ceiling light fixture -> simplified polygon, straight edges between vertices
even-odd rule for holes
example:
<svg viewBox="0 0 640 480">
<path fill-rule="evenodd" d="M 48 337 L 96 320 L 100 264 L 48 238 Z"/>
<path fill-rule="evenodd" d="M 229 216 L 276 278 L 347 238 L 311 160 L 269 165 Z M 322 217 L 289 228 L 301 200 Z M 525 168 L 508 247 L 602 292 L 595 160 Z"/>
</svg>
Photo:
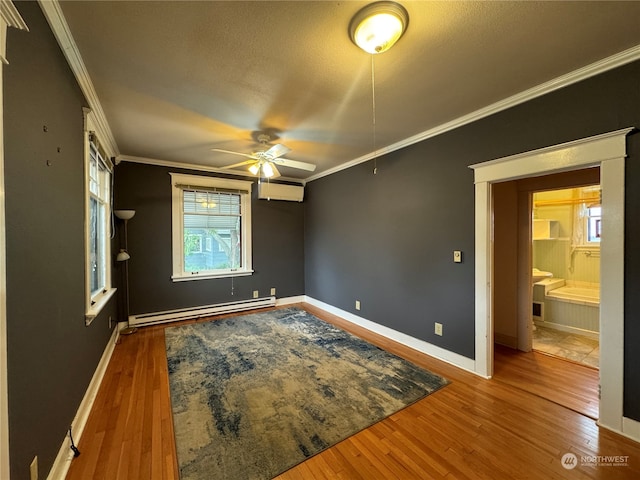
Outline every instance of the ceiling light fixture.
<svg viewBox="0 0 640 480">
<path fill-rule="evenodd" d="M 248 169 L 253 175 L 257 175 L 261 172 L 264 177 L 267 178 L 273 177 L 275 174 L 274 168 L 270 162 L 261 160 L 261 161 L 255 163 L 248 167 Z"/>
<path fill-rule="evenodd" d="M 409 19 L 406 9 L 400 4 L 390 1 L 380 1 L 368 5 L 358 11 L 351 21 L 349 29 L 351 39 L 355 44 L 366 52 L 372 54 L 378 54 L 387 51 L 397 42 L 406 30 Z"/>
<path fill-rule="evenodd" d="M 408 13 L 402 5 L 391 1 L 380 1 L 368 5 L 359 10 L 352 19 L 349 26 L 350 37 L 354 44 L 371 55 L 372 116 L 373 139 L 373 174 L 377 175 L 377 149 L 376 116 L 375 73 L 374 61 L 375 55 L 387 51 L 397 42 L 407 29 L 409 18 Z"/>
<path fill-rule="evenodd" d="M 262 171 L 265 177 L 268 178 L 274 176 L 274 171 L 270 163 L 265 161 L 262 165 Z"/>
</svg>

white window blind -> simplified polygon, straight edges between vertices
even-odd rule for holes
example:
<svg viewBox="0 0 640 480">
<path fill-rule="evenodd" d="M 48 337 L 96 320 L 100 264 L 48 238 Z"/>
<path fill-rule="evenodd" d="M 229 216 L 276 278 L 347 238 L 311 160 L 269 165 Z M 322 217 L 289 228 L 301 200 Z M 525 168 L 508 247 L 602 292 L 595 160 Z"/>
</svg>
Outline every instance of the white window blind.
<svg viewBox="0 0 640 480">
<path fill-rule="evenodd" d="M 176 281 L 239 275 L 252 274 L 251 257 L 250 211 L 251 203 L 251 182 L 178 174 L 171 174 L 173 194 L 172 199 L 173 219 L 172 224 L 174 269 L 172 278 Z"/>
</svg>

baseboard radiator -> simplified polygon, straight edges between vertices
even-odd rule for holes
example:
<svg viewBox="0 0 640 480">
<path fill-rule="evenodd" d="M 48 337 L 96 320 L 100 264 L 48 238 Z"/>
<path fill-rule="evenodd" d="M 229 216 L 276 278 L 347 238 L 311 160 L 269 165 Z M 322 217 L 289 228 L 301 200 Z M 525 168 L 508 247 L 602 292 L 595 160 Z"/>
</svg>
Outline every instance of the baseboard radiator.
<svg viewBox="0 0 640 480">
<path fill-rule="evenodd" d="M 129 326 L 144 326 L 181 320 L 200 318 L 209 316 L 275 306 L 276 302 L 275 296 L 232 302 L 230 302 L 198 307 L 192 307 L 181 309 L 145 314 L 133 315 L 129 316 Z"/>
</svg>

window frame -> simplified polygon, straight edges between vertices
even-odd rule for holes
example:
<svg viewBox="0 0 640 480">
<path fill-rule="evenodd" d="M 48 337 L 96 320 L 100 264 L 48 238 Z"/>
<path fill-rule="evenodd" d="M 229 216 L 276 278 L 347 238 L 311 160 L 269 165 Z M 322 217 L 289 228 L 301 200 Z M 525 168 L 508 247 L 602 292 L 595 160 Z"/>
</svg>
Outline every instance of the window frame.
<svg viewBox="0 0 640 480">
<path fill-rule="evenodd" d="M 252 264 L 251 204 L 253 182 L 216 177 L 184 174 L 178 173 L 170 173 L 171 181 L 172 227 L 172 273 L 171 278 L 173 282 L 232 277 L 252 275 L 254 271 Z M 240 194 L 241 250 L 242 266 L 237 269 L 226 269 L 217 271 L 189 272 L 184 270 L 184 238 L 183 189 L 178 185 L 187 185 L 195 187 L 212 188 L 217 188 L 229 190 L 237 190 Z"/>
<path fill-rule="evenodd" d="M 601 226 L 602 214 L 598 215 L 591 215 L 591 208 L 599 208 L 601 213 L 601 205 L 600 204 L 596 205 L 586 205 L 585 212 L 585 217 L 584 219 L 585 225 L 584 229 L 585 233 L 585 245 L 592 247 L 600 247 L 601 239 L 600 235 L 597 236 L 598 240 L 592 240 L 590 235 L 591 229 L 591 221 L 594 219 L 597 225 L 598 234 L 602 233 L 601 232 Z"/>
<path fill-rule="evenodd" d="M 89 109 L 84 109 L 85 124 L 84 131 L 84 188 L 85 208 L 84 217 L 85 271 L 85 325 L 88 326 L 102 310 L 117 290 L 112 286 L 111 271 L 112 260 L 111 255 L 113 176 L 113 164 L 102 146 L 96 133 L 97 127 L 94 120 L 93 115 Z M 105 270 L 101 273 L 105 283 L 95 294 L 91 290 L 91 276 L 94 263 L 91 258 L 91 201 L 94 196 L 91 191 L 91 170 L 92 142 L 97 154 L 96 159 L 105 169 L 106 194 L 99 199 L 104 207 L 104 215 L 102 219 L 101 232 L 104 237 L 102 240 L 104 252 L 102 260 L 98 262 Z M 98 189 L 104 189 L 105 185 L 99 184 Z"/>
</svg>

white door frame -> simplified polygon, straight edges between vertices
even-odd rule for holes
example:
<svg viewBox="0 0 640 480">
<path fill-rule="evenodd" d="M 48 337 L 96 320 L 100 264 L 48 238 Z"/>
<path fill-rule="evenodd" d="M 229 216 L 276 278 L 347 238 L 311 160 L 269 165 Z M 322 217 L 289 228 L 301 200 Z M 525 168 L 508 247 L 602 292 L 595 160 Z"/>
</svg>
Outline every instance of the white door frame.
<svg viewBox="0 0 640 480">
<path fill-rule="evenodd" d="M 625 423 L 623 418 L 624 314 L 624 196 L 626 145 L 626 136 L 634 127 L 473 165 L 475 188 L 475 288 L 476 292 L 475 319 L 475 372 L 489 379 L 493 373 L 493 315 L 492 294 L 493 260 L 492 215 L 493 211 L 491 189 L 493 183 L 599 166 L 601 175 L 602 205 L 603 212 L 601 250 L 600 357 L 600 384 L 601 392 L 599 418 L 598 422 L 601 426 L 622 433 Z"/>
</svg>

